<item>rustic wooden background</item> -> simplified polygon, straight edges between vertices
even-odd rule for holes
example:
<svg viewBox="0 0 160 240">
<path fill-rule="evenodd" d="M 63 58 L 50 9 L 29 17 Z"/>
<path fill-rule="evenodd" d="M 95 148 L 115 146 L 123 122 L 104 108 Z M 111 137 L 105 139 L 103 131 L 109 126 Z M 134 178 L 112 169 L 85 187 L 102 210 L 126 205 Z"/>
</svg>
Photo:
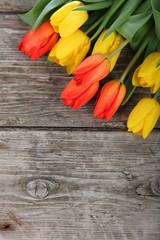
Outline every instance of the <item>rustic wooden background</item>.
<svg viewBox="0 0 160 240">
<path fill-rule="evenodd" d="M 153 131 L 145 141 L 139 136 L 135 136 L 127 132 L 126 123 L 128 115 L 139 99 L 145 96 L 150 96 L 148 89 L 137 89 L 131 100 L 117 112 L 110 122 L 106 123 L 102 120 L 93 118 L 93 109 L 95 98 L 79 110 L 73 111 L 63 105 L 59 97 L 61 92 L 72 76 L 67 76 L 65 69 L 55 64 L 44 65 L 46 55 L 33 62 L 17 50 L 18 43 L 27 32 L 29 27 L 17 17 L 18 13 L 28 11 L 35 4 L 36 0 L 0 0 L 0 7 L 0 147 L 0 240 L 121 240 L 160 240 L 160 234 L 160 124 L 160 120 Z M 106 79 L 118 79 L 133 55 L 129 47 L 126 47 L 120 57 L 114 70 Z"/>
</svg>

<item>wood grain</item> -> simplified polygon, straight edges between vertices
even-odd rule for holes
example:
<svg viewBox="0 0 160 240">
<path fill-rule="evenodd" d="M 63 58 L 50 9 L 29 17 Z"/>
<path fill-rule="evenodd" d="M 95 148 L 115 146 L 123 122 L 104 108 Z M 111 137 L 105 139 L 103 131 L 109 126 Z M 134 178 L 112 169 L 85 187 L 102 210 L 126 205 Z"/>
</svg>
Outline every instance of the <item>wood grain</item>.
<svg viewBox="0 0 160 240">
<path fill-rule="evenodd" d="M 15 15 L 0 15 L 0 28 L 1 33 L 0 38 L 0 49 L 1 53 L 0 58 L 0 96 L 1 94 L 0 103 L 1 114 L 0 117 L 0 126 L 31 126 L 64 127 L 96 127 L 117 128 L 126 129 L 126 122 L 129 114 L 138 101 L 140 99 L 145 96 L 151 96 L 148 89 L 139 88 L 129 102 L 125 106 L 121 107 L 112 119 L 107 123 L 103 120 L 93 118 L 93 110 L 96 97 L 94 97 L 91 101 L 81 108 L 72 112 L 69 107 L 63 106 L 63 101 L 59 99 L 62 91 L 72 77 L 73 76 L 67 76 L 65 69 L 56 64 L 45 65 L 46 55 L 35 61 L 30 61 L 28 56 L 23 56 L 23 54 L 17 50 L 18 44 L 28 30 L 28 26 L 24 23 Z M 105 80 L 118 79 L 134 54 L 128 46 L 122 53 L 114 70 Z M 160 120 L 157 124 L 156 128 L 160 128 Z"/>
<path fill-rule="evenodd" d="M 67 75 L 65 69 L 55 64 L 44 65 L 47 55 L 35 61 L 31 62 L 27 56 L 23 56 L 17 49 L 19 42 L 30 28 L 18 18 L 16 13 L 30 10 L 37 0 L 11 0 L 0 0 L 0 6 L 0 101 L 0 240 L 121 240 L 159 240 L 160 232 L 160 212 L 159 208 L 160 198 L 160 139 L 159 134 L 160 122 L 159 120 L 155 128 L 145 141 L 139 136 L 134 136 L 126 131 L 126 121 L 131 110 L 142 97 L 151 96 L 148 89 L 138 88 L 130 101 L 116 113 L 116 114 L 107 125 L 103 120 L 92 118 L 95 98 L 79 110 L 73 111 L 64 106 L 59 97 L 63 89 L 72 77 Z M 114 70 L 105 80 L 118 79 L 134 54 L 128 46 L 123 51 Z"/>
<path fill-rule="evenodd" d="M 125 133 L 115 131 L 114 133 L 104 132 L 86 132 L 54 131 L 18 130 L 8 131 L 7 130 L 0 130 L 0 183 L 0 239 L 5 240 L 26 240 L 30 239 L 37 240 L 41 239 L 48 240 L 88 240 L 93 239 L 104 240 L 108 239 L 113 240 L 159 240 L 160 230 L 159 226 L 160 220 L 159 200 L 160 194 L 159 176 L 160 166 L 159 162 L 160 156 L 160 141 L 158 133 L 153 132 L 147 140 L 142 142 L 140 137 Z M 30 194 L 27 187 L 29 186 L 33 194 L 35 189 L 38 195 Z"/>
<path fill-rule="evenodd" d="M 0 3 L 0 12 L 12 12 L 10 13 L 16 12 L 14 13 L 21 12 L 26 12 L 30 10 L 35 4 L 38 1 L 36 0 L 26 0 L 28 1 L 20 0 L 1 0 Z"/>
</svg>

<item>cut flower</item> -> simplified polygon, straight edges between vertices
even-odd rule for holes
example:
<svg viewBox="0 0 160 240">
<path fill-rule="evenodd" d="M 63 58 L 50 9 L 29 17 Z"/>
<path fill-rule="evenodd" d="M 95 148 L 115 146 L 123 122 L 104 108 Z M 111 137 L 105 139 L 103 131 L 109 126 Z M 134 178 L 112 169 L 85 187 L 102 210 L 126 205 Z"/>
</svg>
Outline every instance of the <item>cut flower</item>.
<svg viewBox="0 0 160 240">
<path fill-rule="evenodd" d="M 134 134 L 138 134 L 142 136 L 143 136 L 144 140 L 152 130 L 154 127 L 160 115 L 160 105 L 155 99 L 151 98 L 142 98 L 135 107 L 130 114 L 128 118 L 127 127 L 128 127 L 128 131 L 132 131 Z"/>
<path fill-rule="evenodd" d="M 65 100 L 64 101 L 63 104 L 67 106 L 71 106 L 73 108 L 71 108 L 72 110 L 76 109 L 80 107 L 86 103 L 95 95 L 98 90 L 99 86 L 99 82 L 97 82 L 89 86 L 78 85 L 74 79 L 72 79 L 63 91 L 60 98 Z"/>
<path fill-rule="evenodd" d="M 135 86 L 150 87 L 151 92 L 154 93 L 160 88 L 160 66 L 157 67 L 158 62 L 160 59 L 160 52 L 154 52 L 147 56 L 147 57 L 141 65 L 135 70 L 132 80 L 132 84 Z"/>
<path fill-rule="evenodd" d="M 38 58 L 44 54 L 51 50 L 56 43 L 59 37 L 59 34 L 55 32 L 49 21 L 50 20 L 48 20 L 43 23 L 37 28 L 33 31 L 32 32 L 32 27 L 30 30 L 23 38 L 19 44 L 18 49 L 20 51 L 24 53 L 24 55 L 29 55 L 31 56 L 31 60 L 34 60 Z"/>
<path fill-rule="evenodd" d="M 54 27 L 55 31 L 59 33 L 61 37 L 66 37 L 72 34 L 76 31 L 85 23 L 88 18 L 88 14 L 87 11 L 72 11 L 74 8 L 85 5 L 79 1 L 74 1 L 67 4 L 62 7 L 51 16 L 50 21 L 52 26 Z"/>
<path fill-rule="evenodd" d="M 123 43 L 123 39 L 121 35 L 118 33 L 117 32 L 118 36 L 117 37 L 115 31 L 113 32 L 103 41 L 102 40 L 106 33 L 108 29 L 107 29 L 103 31 L 96 42 L 93 49 L 92 54 L 99 53 L 104 54 L 102 55 L 108 56 L 113 52 Z M 116 63 L 121 51 L 120 51 L 110 59 L 110 63 L 111 65 L 110 70 L 111 72 Z"/>
<path fill-rule="evenodd" d="M 94 114 L 93 112 L 94 117 L 103 118 L 105 118 L 105 121 L 108 121 L 112 117 L 119 107 L 126 93 L 126 89 L 124 85 L 120 81 L 116 80 L 113 80 L 105 84 L 99 92 L 97 98 L 94 109 Z"/>
<path fill-rule="evenodd" d="M 87 35 L 80 30 L 78 30 L 69 36 L 64 38 L 60 38 L 56 45 L 53 48 L 50 52 L 48 57 L 49 61 L 55 62 L 61 65 L 62 66 L 67 66 L 67 70 L 68 74 L 71 74 L 75 68 L 79 65 L 84 58 L 88 52 L 90 47 L 90 43 L 88 43 L 89 39 Z"/>
<path fill-rule="evenodd" d="M 110 71 L 110 62 L 108 59 L 107 60 L 103 54 L 95 54 L 86 58 L 73 72 L 73 74 L 75 74 L 74 80 L 76 80 L 77 84 L 88 86 L 94 83 L 99 81 L 105 77 L 106 76 L 107 76 Z"/>
</svg>

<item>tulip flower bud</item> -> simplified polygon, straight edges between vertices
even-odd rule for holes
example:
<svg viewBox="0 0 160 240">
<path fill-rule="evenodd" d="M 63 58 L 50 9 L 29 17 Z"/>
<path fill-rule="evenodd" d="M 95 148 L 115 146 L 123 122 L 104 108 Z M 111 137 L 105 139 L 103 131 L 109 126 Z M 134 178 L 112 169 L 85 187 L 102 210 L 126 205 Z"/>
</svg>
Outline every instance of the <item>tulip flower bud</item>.
<svg viewBox="0 0 160 240">
<path fill-rule="evenodd" d="M 93 49 L 92 54 L 99 53 L 104 54 L 102 55 L 108 56 L 113 52 L 123 43 L 123 39 L 121 35 L 118 33 L 117 32 L 118 36 L 116 35 L 115 31 L 110 34 L 103 42 L 103 38 L 108 30 L 109 29 L 107 29 L 103 31 L 96 42 Z M 111 67 L 110 66 L 110 70 L 111 72 L 116 63 L 121 51 L 120 51 L 110 59 L 110 63 Z"/>
<path fill-rule="evenodd" d="M 99 82 L 97 82 L 89 86 L 78 85 L 74 79 L 72 79 L 63 91 L 61 95 L 61 99 L 64 99 L 64 105 L 73 107 L 71 108 L 72 110 L 76 109 L 80 107 L 86 103 L 95 95 L 98 90 L 99 86 Z"/>
<path fill-rule="evenodd" d="M 110 62 L 108 59 L 107 60 L 103 54 L 94 54 L 85 59 L 73 72 L 74 75 L 75 73 L 74 81 L 75 79 L 77 83 L 82 85 L 86 85 L 88 86 L 94 83 L 99 81 L 105 77 L 106 76 L 107 76 L 110 71 Z"/>
<path fill-rule="evenodd" d="M 143 136 L 144 140 L 152 130 L 154 127 L 160 115 L 160 105 L 155 99 L 151 98 L 142 98 L 135 107 L 130 114 L 128 118 L 127 127 L 128 127 L 128 131 L 132 131 L 134 134 L 138 134 L 142 136 Z"/>
<path fill-rule="evenodd" d="M 119 107 L 126 93 L 126 89 L 124 85 L 120 81 L 116 80 L 112 80 L 114 81 L 107 82 L 102 88 L 99 92 L 95 105 L 94 110 L 94 114 L 93 112 L 94 117 L 103 118 L 107 121 L 112 117 Z"/>
<path fill-rule="evenodd" d="M 44 54 L 51 50 L 56 43 L 59 37 L 59 34 L 55 32 L 49 21 L 50 20 L 48 20 L 44 22 L 38 27 L 33 31 L 32 32 L 32 27 L 30 30 L 23 38 L 18 47 L 18 50 L 23 52 L 25 56 L 26 55 L 30 55 L 31 56 L 31 60 L 34 60 L 38 58 Z"/>
<path fill-rule="evenodd" d="M 50 52 L 48 57 L 49 61 L 55 62 L 61 65 L 62 66 L 67 66 L 67 73 L 70 74 L 72 73 L 75 68 L 79 65 L 86 55 L 89 50 L 90 46 L 90 43 L 88 43 L 89 39 L 87 35 L 80 30 L 78 30 L 69 36 L 64 38 L 60 38 L 56 45 L 53 48 Z"/>
<path fill-rule="evenodd" d="M 72 34 L 76 31 L 85 23 L 88 18 L 88 14 L 87 11 L 71 11 L 75 8 L 81 6 L 85 5 L 84 4 L 78 1 L 74 1 L 67 4 L 62 7 L 52 15 L 50 19 L 52 27 L 53 26 L 55 30 L 55 31 L 59 33 L 61 37 L 66 37 Z"/>
<path fill-rule="evenodd" d="M 132 80 L 132 84 L 135 86 L 150 87 L 151 92 L 154 93 L 160 88 L 160 66 L 157 66 L 158 63 L 160 59 L 160 52 L 154 52 L 147 56 L 147 57 L 141 65 L 135 70 Z"/>
</svg>

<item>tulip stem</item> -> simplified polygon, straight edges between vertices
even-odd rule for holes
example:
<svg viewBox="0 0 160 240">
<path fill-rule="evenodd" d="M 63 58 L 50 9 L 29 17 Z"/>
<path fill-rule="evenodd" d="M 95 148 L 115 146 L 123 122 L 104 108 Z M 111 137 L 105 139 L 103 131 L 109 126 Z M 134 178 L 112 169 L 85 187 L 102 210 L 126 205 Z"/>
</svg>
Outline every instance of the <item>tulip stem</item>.
<svg viewBox="0 0 160 240">
<path fill-rule="evenodd" d="M 154 99 L 157 100 L 160 98 L 160 88 L 153 96 Z"/>
<path fill-rule="evenodd" d="M 86 35 L 91 32 L 94 28 L 100 24 L 104 17 L 104 15 L 98 20 L 87 30 L 85 32 Z"/>
<path fill-rule="evenodd" d="M 143 42 L 139 49 L 138 50 L 135 55 L 130 62 L 125 70 L 121 76 L 120 81 L 122 83 L 123 83 L 126 77 L 134 64 L 140 56 L 147 45 L 150 39 L 151 35 L 152 32 L 151 31 Z"/>
<path fill-rule="evenodd" d="M 105 58 L 110 59 L 123 49 L 123 48 L 130 42 L 126 39 L 118 48 Z"/>
</svg>

